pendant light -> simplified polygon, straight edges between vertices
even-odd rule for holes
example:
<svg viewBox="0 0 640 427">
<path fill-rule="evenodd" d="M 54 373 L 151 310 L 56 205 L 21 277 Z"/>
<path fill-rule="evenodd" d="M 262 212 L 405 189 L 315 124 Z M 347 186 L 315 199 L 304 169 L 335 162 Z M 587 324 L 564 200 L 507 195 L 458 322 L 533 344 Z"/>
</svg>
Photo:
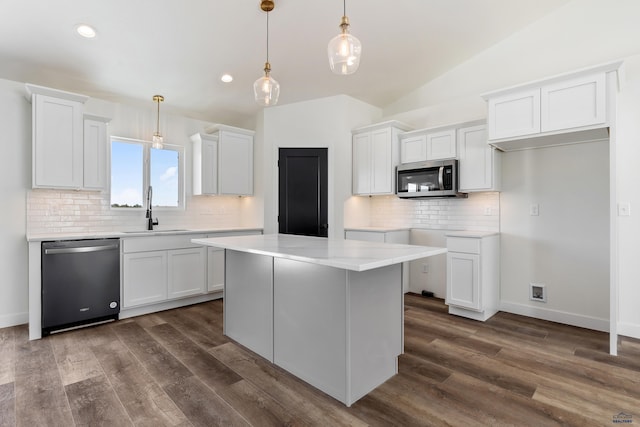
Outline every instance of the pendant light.
<svg viewBox="0 0 640 427">
<path fill-rule="evenodd" d="M 346 0 L 343 0 L 343 14 L 340 25 L 341 33 L 331 39 L 328 45 L 328 54 L 330 67 L 333 73 L 341 75 L 346 75 L 354 73 L 358 69 L 361 55 L 361 44 L 359 40 L 349 33 L 349 20 L 346 14 Z"/>
<path fill-rule="evenodd" d="M 262 0 L 260 6 L 267 16 L 267 35 L 266 39 L 267 49 L 267 56 L 264 70 L 265 74 L 264 76 L 259 78 L 255 81 L 253 86 L 255 99 L 258 104 L 267 107 L 277 104 L 280 90 L 280 86 L 278 82 L 270 76 L 271 68 L 269 61 L 269 43 L 268 39 L 269 35 L 269 13 L 275 6 L 273 0 Z"/>
<path fill-rule="evenodd" d="M 164 102 L 164 97 L 161 95 L 153 95 L 153 101 L 157 103 L 157 124 L 156 131 L 153 135 L 152 142 L 152 148 L 157 149 L 163 149 L 163 138 L 159 131 L 159 124 L 160 102 Z"/>
</svg>

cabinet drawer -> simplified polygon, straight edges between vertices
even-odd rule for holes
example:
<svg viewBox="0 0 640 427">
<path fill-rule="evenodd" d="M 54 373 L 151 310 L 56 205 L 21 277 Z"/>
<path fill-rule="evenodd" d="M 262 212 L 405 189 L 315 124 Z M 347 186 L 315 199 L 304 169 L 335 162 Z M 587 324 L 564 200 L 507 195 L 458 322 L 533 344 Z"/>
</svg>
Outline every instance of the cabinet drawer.
<svg viewBox="0 0 640 427">
<path fill-rule="evenodd" d="M 480 254 L 480 245 L 481 243 L 480 239 L 473 238 L 451 237 L 447 237 L 447 250 L 450 252 L 458 252 L 474 254 Z"/>
</svg>

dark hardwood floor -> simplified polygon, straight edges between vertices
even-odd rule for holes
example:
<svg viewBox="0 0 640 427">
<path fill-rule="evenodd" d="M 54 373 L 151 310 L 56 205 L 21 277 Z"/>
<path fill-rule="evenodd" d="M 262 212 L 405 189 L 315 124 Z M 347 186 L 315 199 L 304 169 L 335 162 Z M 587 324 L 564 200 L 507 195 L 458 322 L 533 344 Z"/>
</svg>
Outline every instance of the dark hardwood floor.
<svg viewBox="0 0 640 427">
<path fill-rule="evenodd" d="M 620 424 L 640 424 L 640 341 L 622 338 L 618 357 L 608 356 L 608 334 L 502 313 L 483 323 L 448 315 L 443 301 L 409 294 L 405 300 L 405 354 L 399 358 L 399 374 L 348 408 L 222 336 L 222 300 L 58 334 L 36 341 L 28 341 L 27 326 L 0 329 L 0 426 L 204 426 L 227 425 L 411 426 L 415 425 L 492 426 L 604 426 Z"/>
</svg>

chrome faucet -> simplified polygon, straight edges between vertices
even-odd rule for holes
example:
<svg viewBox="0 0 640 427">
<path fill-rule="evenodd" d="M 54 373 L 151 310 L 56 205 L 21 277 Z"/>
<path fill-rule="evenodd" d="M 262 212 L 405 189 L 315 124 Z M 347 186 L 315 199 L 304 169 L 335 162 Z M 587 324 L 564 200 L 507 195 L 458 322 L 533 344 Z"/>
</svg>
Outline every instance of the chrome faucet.
<svg viewBox="0 0 640 427">
<path fill-rule="evenodd" d="M 148 221 L 147 222 L 147 229 L 149 230 L 153 230 L 153 226 L 159 224 L 158 219 L 153 220 L 152 209 L 152 186 L 148 186 L 147 199 L 147 204 L 146 217 Z"/>
</svg>

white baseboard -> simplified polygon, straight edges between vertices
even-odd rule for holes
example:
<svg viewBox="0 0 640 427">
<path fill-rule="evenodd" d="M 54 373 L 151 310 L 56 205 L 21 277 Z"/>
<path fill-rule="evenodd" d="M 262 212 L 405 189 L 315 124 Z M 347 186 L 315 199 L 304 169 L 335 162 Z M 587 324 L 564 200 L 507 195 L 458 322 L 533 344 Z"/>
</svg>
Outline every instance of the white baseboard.
<svg viewBox="0 0 640 427">
<path fill-rule="evenodd" d="M 628 337 L 640 339 L 640 325 L 621 322 L 619 322 L 617 326 L 618 328 L 618 335 L 622 335 Z"/>
<path fill-rule="evenodd" d="M 499 309 L 506 312 L 555 322 L 585 328 L 605 332 L 609 332 L 609 320 L 555 310 L 530 306 L 511 302 L 501 301 Z"/>
<path fill-rule="evenodd" d="M 3 315 L 0 315 L 0 328 L 10 327 L 25 324 L 27 324 L 29 320 L 28 312 L 24 312 L 22 313 L 15 313 Z"/>
</svg>

